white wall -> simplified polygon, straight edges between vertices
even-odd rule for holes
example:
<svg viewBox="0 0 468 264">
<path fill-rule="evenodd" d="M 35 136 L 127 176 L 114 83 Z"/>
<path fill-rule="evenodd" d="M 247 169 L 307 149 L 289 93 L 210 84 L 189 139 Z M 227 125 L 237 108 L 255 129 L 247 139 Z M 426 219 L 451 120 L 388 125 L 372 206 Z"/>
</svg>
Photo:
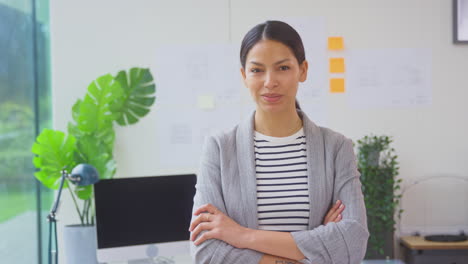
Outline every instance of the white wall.
<svg viewBox="0 0 468 264">
<path fill-rule="evenodd" d="M 279 1 L 275 0 L 227 0 L 167 1 L 133 0 L 68 1 L 56 0 L 50 2 L 53 89 L 54 125 L 56 129 L 65 130 L 67 122 L 71 119 L 71 105 L 83 96 L 90 81 L 104 73 L 112 73 L 135 66 L 147 66 L 153 63 L 155 48 L 163 44 L 226 43 L 239 44 L 244 34 L 253 26 L 273 16 L 308 16 L 325 18 L 327 36 L 340 35 L 344 37 L 347 49 L 376 48 L 430 48 L 432 53 L 432 88 L 433 100 L 430 106 L 411 108 L 364 110 L 349 109 L 346 103 L 346 94 L 327 96 L 329 108 L 329 127 L 355 140 L 369 133 L 393 135 L 400 165 L 400 175 L 408 186 L 415 179 L 438 175 L 451 175 L 468 177 L 468 105 L 465 101 L 468 96 L 468 45 L 452 45 L 452 20 L 451 1 L 429 0 L 356 0 L 352 1 L 326 0 Z M 454 184 L 453 180 L 442 180 L 424 187 L 415 187 L 410 190 L 422 189 L 416 194 L 408 194 L 411 199 L 403 201 L 415 208 L 407 213 L 408 224 L 417 223 L 423 217 L 426 224 L 461 226 L 468 226 L 468 211 L 460 210 L 459 206 L 468 203 L 467 182 Z M 117 129 L 116 156 L 119 171 L 117 176 L 130 176 L 153 175 L 161 173 L 195 171 L 196 167 L 161 171 L 147 164 L 157 163 L 154 125 L 155 115 L 154 111 L 135 126 Z M 61 210 L 60 225 L 76 223 L 78 219 L 69 198 L 65 197 Z M 445 202 L 440 208 L 431 214 L 431 198 Z M 445 184 L 444 191 L 434 195 L 427 190 L 438 191 L 437 187 Z M 458 188 L 457 201 L 453 202 L 453 188 Z M 419 203 L 413 203 L 418 199 L 427 203 L 424 207 Z"/>
</svg>

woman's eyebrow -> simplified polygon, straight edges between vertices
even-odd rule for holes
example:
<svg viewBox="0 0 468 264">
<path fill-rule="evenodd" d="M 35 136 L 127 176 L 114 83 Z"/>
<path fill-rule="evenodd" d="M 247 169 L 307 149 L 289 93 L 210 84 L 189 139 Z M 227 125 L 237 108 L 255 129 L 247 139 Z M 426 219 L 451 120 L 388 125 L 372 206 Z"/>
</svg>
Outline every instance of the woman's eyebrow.
<svg viewBox="0 0 468 264">
<path fill-rule="evenodd" d="M 281 60 L 274 63 L 274 65 L 280 64 L 282 63 L 291 60 L 288 58 Z M 250 63 L 261 66 L 264 66 L 264 64 L 258 62 L 252 61 L 250 61 Z"/>
</svg>

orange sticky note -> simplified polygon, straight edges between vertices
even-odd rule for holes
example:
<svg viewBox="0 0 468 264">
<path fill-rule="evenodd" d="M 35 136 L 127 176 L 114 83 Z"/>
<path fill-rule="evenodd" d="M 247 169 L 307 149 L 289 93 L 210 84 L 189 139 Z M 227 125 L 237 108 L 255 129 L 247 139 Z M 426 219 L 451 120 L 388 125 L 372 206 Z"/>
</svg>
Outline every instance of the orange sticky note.
<svg viewBox="0 0 468 264">
<path fill-rule="evenodd" d="M 333 93 L 344 93 L 345 91 L 345 82 L 344 78 L 331 78 L 330 81 L 330 92 Z"/>
<path fill-rule="evenodd" d="M 343 37 L 329 37 L 328 40 L 328 49 L 331 50 L 342 50 L 344 47 Z"/>
<path fill-rule="evenodd" d="M 329 67 L 330 73 L 344 73 L 345 71 L 345 69 L 344 58 L 330 58 L 329 63 Z"/>
</svg>

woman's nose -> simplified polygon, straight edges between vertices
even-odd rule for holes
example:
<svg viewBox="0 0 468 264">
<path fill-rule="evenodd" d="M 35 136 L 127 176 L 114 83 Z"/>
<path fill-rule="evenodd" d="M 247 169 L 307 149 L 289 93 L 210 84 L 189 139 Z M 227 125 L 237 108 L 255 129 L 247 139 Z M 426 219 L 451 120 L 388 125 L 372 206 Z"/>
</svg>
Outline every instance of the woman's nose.
<svg viewBox="0 0 468 264">
<path fill-rule="evenodd" d="M 266 76 L 265 74 L 264 86 L 269 89 L 272 89 L 278 86 L 278 82 L 277 77 L 274 73 L 270 72 L 267 72 Z"/>
</svg>

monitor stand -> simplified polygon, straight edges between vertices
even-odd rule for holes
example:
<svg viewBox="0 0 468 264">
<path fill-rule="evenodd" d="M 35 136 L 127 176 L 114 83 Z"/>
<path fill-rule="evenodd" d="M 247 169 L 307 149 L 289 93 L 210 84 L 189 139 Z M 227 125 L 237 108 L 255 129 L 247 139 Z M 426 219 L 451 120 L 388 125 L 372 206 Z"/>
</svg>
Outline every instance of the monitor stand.
<svg viewBox="0 0 468 264">
<path fill-rule="evenodd" d="M 169 258 L 160 256 L 159 257 L 143 259 L 133 260 L 128 261 L 128 264 L 175 264 L 175 262 L 173 258 Z"/>
<path fill-rule="evenodd" d="M 159 247 L 155 245 L 148 245 L 146 249 L 146 254 L 147 258 L 143 259 L 139 259 L 131 260 L 128 261 L 128 264 L 175 264 L 175 262 L 172 257 L 170 258 L 162 256 L 158 256 L 159 254 Z"/>
</svg>

